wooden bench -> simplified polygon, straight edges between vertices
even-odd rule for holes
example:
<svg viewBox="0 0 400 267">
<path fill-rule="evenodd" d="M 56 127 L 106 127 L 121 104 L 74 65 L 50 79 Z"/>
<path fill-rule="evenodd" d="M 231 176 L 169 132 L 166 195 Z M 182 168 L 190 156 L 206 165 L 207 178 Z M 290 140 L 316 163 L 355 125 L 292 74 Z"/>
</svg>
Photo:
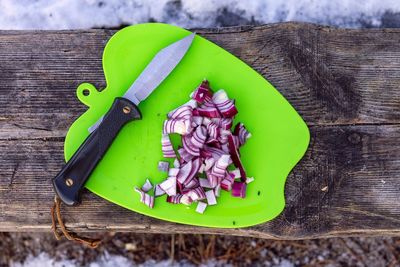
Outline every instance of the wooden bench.
<svg viewBox="0 0 400 267">
<path fill-rule="evenodd" d="M 217 229 L 196 227 L 171 223 L 140 215 L 112 204 L 90 193 L 85 194 L 83 203 L 80 207 L 63 209 L 68 228 L 77 231 L 127 231 L 161 233 L 211 233 L 281 239 L 297 239 L 352 235 L 400 235 L 400 29 L 342 30 L 308 24 L 284 23 L 263 26 L 197 30 L 198 33 L 236 55 L 268 79 L 292 104 L 308 124 L 311 132 L 311 143 L 305 156 L 288 177 L 285 192 L 287 204 L 283 213 L 273 221 L 244 229 Z M 104 46 L 115 30 L 98 30 L 81 31 L 0 31 L 0 231 L 50 231 L 50 209 L 54 195 L 50 181 L 63 165 L 63 140 L 69 125 L 86 109 L 75 97 L 76 87 L 83 82 L 93 82 L 98 89 L 105 86 L 101 59 Z"/>
</svg>

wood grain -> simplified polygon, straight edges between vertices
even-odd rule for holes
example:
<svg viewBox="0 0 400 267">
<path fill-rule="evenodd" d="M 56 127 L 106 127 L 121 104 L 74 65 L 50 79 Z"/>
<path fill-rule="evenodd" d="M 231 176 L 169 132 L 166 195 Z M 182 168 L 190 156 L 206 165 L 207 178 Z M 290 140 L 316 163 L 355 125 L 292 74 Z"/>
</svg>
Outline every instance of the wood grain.
<svg viewBox="0 0 400 267">
<path fill-rule="evenodd" d="M 264 26 L 197 30 L 199 34 L 223 47 L 249 64 L 271 82 L 292 104 L 303 117 L 311 129 L 311 144 L 305 156 L 288 177 L 285 192 L 287 204 L 283 213 L 273 221 L 253 227 L 232 230 L 195 227 L 164 222 L 128 211 L 90 194 L 85 194 L 82 206 L 65 209 L 65 218 L 68 222 L 67 226 L 77 231 L 124 231 L 153 232 L 202 233 L 213 233 L 283 239 L 295 239 L 350 235 L 400 235 L 400 65 L 400 30 L 393 29 L 367 30 L 340 30 L 308 24 L 285 23 Z M 0 231 L 50 231 L 49 209 L 54 195 L 50 181 L 63 165 L 63 139 L 69 126 L 86 109 L 75 97 L 76 86 L 83 82 L 92 82 L 98 89 L 105 86 L 101 61 L 102 49 L 115 30 L 91 30 L 87 31 L 54 31 L 24 32 L 0 31 Z"/>
</svg>

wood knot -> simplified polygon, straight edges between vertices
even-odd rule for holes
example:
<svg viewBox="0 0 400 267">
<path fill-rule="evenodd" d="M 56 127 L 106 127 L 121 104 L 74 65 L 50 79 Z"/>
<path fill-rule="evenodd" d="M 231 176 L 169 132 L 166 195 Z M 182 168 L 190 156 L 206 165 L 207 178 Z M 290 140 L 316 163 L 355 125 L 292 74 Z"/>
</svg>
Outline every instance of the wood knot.
<svg viewBox="0 0 400 267">
<path fill-rule="evenodd" d="M 361 141 L 361 137 L 360 135 L 356 133 L 352 133 L 352 134 L 348 136 L 348 141 L 353 144 L 357 144 Z"/>
</svg>

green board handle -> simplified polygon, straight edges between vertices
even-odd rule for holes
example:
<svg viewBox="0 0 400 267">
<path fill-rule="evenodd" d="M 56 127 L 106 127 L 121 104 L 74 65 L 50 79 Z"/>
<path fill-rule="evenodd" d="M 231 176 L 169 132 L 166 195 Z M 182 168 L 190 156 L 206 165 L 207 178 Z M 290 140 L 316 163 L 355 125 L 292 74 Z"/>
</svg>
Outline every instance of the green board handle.
<svg viewBox="0 0 400 267">
<path fill-rule="evenodd" d="M 124 98 L 116 98 L 112 106 L 96 130 L 92 132 L 58 174 L 52 181 L 56 193 L 65 204 L 71 206 L 76 205 L 80 203 L 80 195 L 85 183 L 96 166 L 102 158 L 112 143 L 118 133 L 127 122 L 141 119 L 141 114 L 137 106 L 130 101 Z"/>
</svg>

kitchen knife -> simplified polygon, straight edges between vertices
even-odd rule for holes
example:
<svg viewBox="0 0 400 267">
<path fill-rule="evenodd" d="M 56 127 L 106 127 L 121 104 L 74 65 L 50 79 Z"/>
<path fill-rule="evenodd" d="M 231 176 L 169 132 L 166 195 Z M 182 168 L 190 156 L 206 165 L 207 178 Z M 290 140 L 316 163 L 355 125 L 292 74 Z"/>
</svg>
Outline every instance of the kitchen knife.
<svg viewBox="0 0 400 267">
<path fill-rule="evenodd" d="M 178 64 L 184 56 L 189 48 L 194 38 L 194 33 L 160 50 L 154 57 L 122 97 L 117 97 L 108 112 L 97 121 L 94 125 L 89 128 L 90 134 L 84 142 L 53 180 L 53 186 L 56 193 L 64 203 L 71 206 L 80 203 L 80 195 L 86 181 L 101 159 L 111 144 L 118 133 L 126 123 L 136 120 L 140 120 L 142 116 L 137 106 L 142 101 L 146 99 L 173 70 Z"/>
</svg>

